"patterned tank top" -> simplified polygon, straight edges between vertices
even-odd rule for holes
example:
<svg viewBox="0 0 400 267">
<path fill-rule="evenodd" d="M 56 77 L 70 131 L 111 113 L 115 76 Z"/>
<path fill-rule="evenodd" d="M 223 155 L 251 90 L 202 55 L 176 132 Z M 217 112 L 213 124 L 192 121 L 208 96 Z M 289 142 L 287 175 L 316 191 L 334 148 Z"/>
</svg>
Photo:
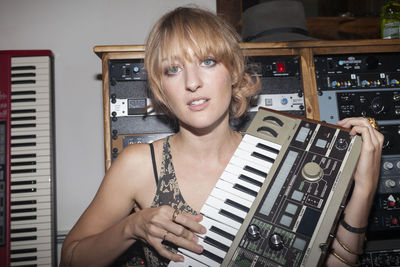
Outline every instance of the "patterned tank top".
<svg viewBox="0 0 400 267">
<path fill-rule="evenodd" d="M 170 137 L 169 135 L 165 140 L 163 144 L 162 163 L 160 171 L 160 174 L 157 185 L 157 190 L 155 196 L 151 205 L 151 207 L 157 207 L 163 205 L 168 205 L 174 208 L 188 213 L 197 214 L 197 212 L 190 207 L 185 201 L 183 197 L 179 188 L 178 182 L 175 175 L 175 172 L 172 160 L 171 150 L 169 141 Z M 147 266 L 168 266 L 169 260 L 161 256 L 150 246 L 144 244 L 143 246 L 145 258 L 146 258 Z M 166 246 L 170 249 L 176 252 L 174 248 Z"/>
</svg>

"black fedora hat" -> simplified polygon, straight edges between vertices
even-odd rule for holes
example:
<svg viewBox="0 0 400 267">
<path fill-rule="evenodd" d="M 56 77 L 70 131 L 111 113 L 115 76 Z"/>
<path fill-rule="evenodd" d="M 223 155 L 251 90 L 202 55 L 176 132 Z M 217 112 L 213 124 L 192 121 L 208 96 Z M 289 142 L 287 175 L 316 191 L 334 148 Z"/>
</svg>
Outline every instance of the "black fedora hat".
<svg viewBox="0 0 400 267">
<path fill-rule="evenodd" d="M 290 0 L 273 0 L 258 4 L 247 9 L 243 12 L 242 27 L 242 37 L 244 42 L 270 42 L 293 41 L 300 41 L 317 40 L 308 35 L 305 13 L 303 5 L 300 1 Z"/>
</svg>

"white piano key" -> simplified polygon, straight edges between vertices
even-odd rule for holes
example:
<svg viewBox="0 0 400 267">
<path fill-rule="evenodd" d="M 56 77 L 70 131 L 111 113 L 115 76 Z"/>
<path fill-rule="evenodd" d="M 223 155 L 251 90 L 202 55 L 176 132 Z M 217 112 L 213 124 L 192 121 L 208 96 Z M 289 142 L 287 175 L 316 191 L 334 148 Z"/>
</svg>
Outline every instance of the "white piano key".
<svg viewBox="0 0 400 267">
<path fill-rule="evenodd" d="M 245 156 L 244 159 L 242 155 L 242 157 L 238 157 L 234 155 L 229 163 L 243 169 L 245 166 L 249 166 L 262 172 L 266 174 L 268 174 L 269 171 L 271 167 L 271 165 L 265 164 L 262 165 L 254 163 L 254 162 L 250 161 L 246 161 L 242 160 L 247 158 Z"/>
<path fill-rule="evenodd" d="M 207 243 L 201 238 L 200 237 L 198 244 L 202 246 L 203 246 L 204 249 L 222 258 L 223 259 L 226 255 L 227 252 L 224 251 L 212 245 Z"/>
<path fill-rule="evenodd" d="M 277 143 L 272 142 L 265 139 L 260 138 L 250 135 L 251 134 L 246 134 L 245 136 L 244 134 L 243 140 L 246 142 L 251 143 L 256 145 L 257 143 L 261 143 L 265 145 L 273 148 L 279 150 L 281 150 L 281 145 Z"/>
<path fill-rule="evenodd" d="M 51 216 L 36 216 L 36 218 L 28 219 L 30 220 L 13 221 L 12 220 L 11 225 L 28 225 L 38 223 L 50 223 L 52 221 Z M 11 228 L 12 230 L 12 227 Z"/>
<path fill-rule="evenodd" d="M 238 177 L 230 173 L 226 172 L 224 172 L 221 176 L 220 180 L 221 179 L 222 179 L 234 185 L 234 184 L 238 184 L 243 186 L 255 192 L 258 192 L 260 189 L 260 187 L 238 178 Z"/>
<path fill-rule="evenodd" d="M 241 142 L 239 146 L 240 149 L 243 150 L 250 152 L 257 152 L 268 157 L 269 157 L 274 160 L 277 156 L 279 154 L 271 152 L 258 147 L 253 144 L 242 142 Z"/>
<path fill-rule="evenodd" d="M 51 234 L 52 234 L 50 229 L 38 229 L 38 230 L 33 232 L 17 233 L 12 233 L 11 235 L 11 239 L 16 238 L 23 238 L 28 236 L 32 236 L 41 237 L 51 236 Z M 18 243 L 19 241 L 12 241 Z M 20 241 L 22 242 L 25 242 L 25 240 Z"/>
<path fill-rule="evenodd" d="M 181 248 L 179 248 L 179 250 L 185 257 L 190 257 L 197 260 L 202 263 L 208 266 L 215 267 L 220 266 L 220 263 L 217 262 L 213 260 L 208 257 L 201 255 L 195 253 L 185 249 Z M 195 264 L 193 267 L 196 266 Z"/>
<path fill-rule="evenodd" d="M 43 189 L 39 188 L 37 188 L 36 192 L 24 193 L 12 193 L 12 201 L 15 200 L 21 200 L 22 198 L 26 199 L 30 199 L 33 197 L 40 196 L 44 196 L 49 194 L 50 193 L 48 188 Z"/>
<path fill-rule="evenodd" d="M 217 182 L 216 187 L 229 193 L 245 199 L 251 202 L 253 202 L 255 198 L 255 197 L 242 191 L 238 190 L 233 188 L 231 183 L 229 183 L 221 179 L 220 178 Z"/>
<path fill-rule="evenodd" d="M 12 103 L 11 105 L 13 113 L 12 112 L 12 116 L 17 116 L 20 114 L 31 114 L 33 113 L 28 111 L 32 110 L 35 110 L 35 112 L 43 112 L 50 113 L 50 106 L 48 105 L 37 105 L 30 103 Z M 24 112 L 22 113 L 18 113 L 19 112 Z M 16 110 L 17 112 L 16 114 L 15 112 Z M 17 104 L 19 105 L 14 105 Z"/>
<path fill-rule="evenodd" d="M 232 194 L 226 191 L 219 188 L 215 187 L 211 193 L 210 192 L 210 196 L 213 196 L 220 199 L 224 201 L 228 199 L 229 199 L 244 206 L 248 208 L 250 208 L 252 204 L 252 202 L 248 200 Z"/>
<path fill-rule="evenodd" d="M 249 165 L 255 166 L 257 169 L 268 173 L 273 164 L 273 163 L 260 159 L 252 155 L 252 153 L 250 152 L 238 149 L 236 155 L 241 158 L 243 159 L 247 159 L 246 163 Z"/>
<path fill-rule="evenodd" d="M 168 267 L 190 267 L 188 266 L 197 267 L 206 267 L 208 266 L 196 260 L 191 258 L 191 257 L 184 255 L 180 252 L 177 253 L 184 256 L 184 262 L 178 262 L 170 261 L 170 264 L 169 262 Z"/>
<path fill-rule="evenodd" d="M 15 171 L 22 170 L 29 168 L 42 169 L 50 169 L 51 167 L 51 166 L 50 162 L 37 162 L 36 165 L 28 166 L 11 166 L 11 172 Z"/>
<path fill-rule="evenodd" d="M 21 267 L 25 266 L 29 266 L 31 265 L 43 267 L 51 266 L 51 258 L 50 256 L 48 257 L 39 257 L 35 260 L 29 261 L 11 262 L 10 265 L 12 267 L 17 266 L 21 266 Z"/>
<path fill-rule="evenodd" d="M 225 167 L 225 172 L 228 172 L 232 174 L 240 176 L 241 174 L 246 176 L 259 182 L 262 184 L 265 180 L 266 177 L 260 176 L 248 171 L 238 167 L 238 166 L 232 164 L 228 164 L 226 168 Z"/>
<path fill-rule="evenodd" d="M 206 204 L 213 207 L 218 207 L 218 209 L 223 209 L 244 219 L 246 217 L 247 213 L 234 207 L 229 205 L 225 203 L 221 200 L 212 196 L 209 196 L 206 201 Z"/>
<path fill-rule="evenodd" d="M 48 56 L 30 56 L 26 57 L 13 57 L 11 58 L 11 62 L 13 67 L 18 66 L 34 65 L 38 67 L 36 68 L 49 68 L 49 65 L 48 65 L 50 61 Z"/>
<path fill-rule="evenodd" d="M 39 163 L 46 162 L 51 162 L 52 159 L 51 159 L 50 155 L 42 155 L 44 156 L 30 157 L 26 156 L 28 157 L 15 158 L 11 159 L 11 164 L 16 163 L 14 164 L 18 164 L 20 163 L 34 161 Z"/>
<path fill-rule="evenodd" d="M 227 225 L 214 220 L 207 217 L 203 217 L 203 219 L 201 223 L 207 230 L 208 231 L 204 234 L 198 235 L 199 237 L 204 238 L 207 236 L 216 240 L 228 246 L 232 244 L 233 240 L 230 239 L 211 230 L 213 226 L 233 236 L 235 236 L 236 235 L 238 230 Z"/>
<path fill-rule="evenodd" d="M 242 224 L 234 220 L 223 215 L 219 214 L 219 209 L 217 209 L 206 204 L 204 204 L 200 212 L 204 215 L 206 216 L 222 223 L 224 223 L 236 229 L 239 229 L 241 225 Z"/>
</svg>

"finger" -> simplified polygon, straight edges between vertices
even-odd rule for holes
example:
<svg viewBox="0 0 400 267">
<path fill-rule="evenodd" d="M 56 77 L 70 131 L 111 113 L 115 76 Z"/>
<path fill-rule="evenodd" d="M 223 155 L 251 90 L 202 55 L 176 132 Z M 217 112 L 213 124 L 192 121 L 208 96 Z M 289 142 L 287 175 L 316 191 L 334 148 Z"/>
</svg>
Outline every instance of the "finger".
<svg viewBox="0 0 400 267">
<path fill-rule="evenodd" d="M 206 233 L 206 228 L 200 224 L 198 220 L 202 220 L 202 215 L 196 215 L 185 213 L 180 213 L 176 216 L 175 221 L 175 223 L 179 224 L 190 230 L 192 232 L 203 234 Z"/>
<path fill-rule="evenodd" d="M 162 256 L 173 261 L 178 262 L 183 262 L 184 260 L 183 256 L 172 252 L 165 248 L 165 247 L 162 243 L 158 242 L 157 242 L 151 246 Z M 167 237 L 168 239 L 168 234 Z"/>
<path fill-rule="evenodd" d="M 180 236 L 177 236 L 172 233 L 168 233 L 165 240 L 171 243 L 173 243 L 177 245 L 177 246 L 191 251 L 199 254 L 202 253 L 203 249 L 203 247 L 193 240 L 191 240 L 184 238 Z"/>
</svg>

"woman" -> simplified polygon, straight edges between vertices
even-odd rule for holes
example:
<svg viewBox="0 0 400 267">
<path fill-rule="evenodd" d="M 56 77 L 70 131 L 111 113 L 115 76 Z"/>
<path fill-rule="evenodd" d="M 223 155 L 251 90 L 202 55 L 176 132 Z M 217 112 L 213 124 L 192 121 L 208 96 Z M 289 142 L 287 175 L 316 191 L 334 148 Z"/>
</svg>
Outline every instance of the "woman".
<svg viewBox="0 0 400 267">
<path fill-rule="evenodd" d="M 179 8 L 164 15 L 155 25 L 148 38 L 146 49 L 145 63 L 155 104 L 179 123 L 179 131 L 173 136 L 154 142 L 150 149 L 148 144 L 134 144 L 124 149 L 107 173 L 94 199 L 67 236 L 63 245 L 61 266 L 109 266 L 119 256 L 138 240 L 144 241 L 146 258 L 148 266 L 166 266 L 170 260 L 183 262 L 183 256 L 175 253 L 165 242 L 199 253 L 204 249 L 198 243 L 196 233 L 205 233 L 205 228 L 201 225 L 202 217 L 198 213 L 240 142 L 242 135 L 229 127 L 229 118 L 237 118 L 245 113 L 249 99 L 256 94 L 258 86 L 245 71 L 244 59 L 239 46 L 240 39 L 234 29 L 218 17 L 204 10 L 193 8 Z M 373 129 L 365 118 L 348 118 L 337 123 L 342 127 L 352 128 L 350 135 L 361 134 L 363 139 L 362 152 L 355 176 L 355 188 L 344 213 L 345 228 L 341 225 L 332 246 L 334 252 L 328 256 L 327 264 L 336 266 L 340 263 L 355 263 L 364 241 L 363 227 L 367 225 L 368 214 L 377 184 L 383 138 L 381 134 Z M 136 212 L 130 213 L 134 207 Z"/>
</svg>

